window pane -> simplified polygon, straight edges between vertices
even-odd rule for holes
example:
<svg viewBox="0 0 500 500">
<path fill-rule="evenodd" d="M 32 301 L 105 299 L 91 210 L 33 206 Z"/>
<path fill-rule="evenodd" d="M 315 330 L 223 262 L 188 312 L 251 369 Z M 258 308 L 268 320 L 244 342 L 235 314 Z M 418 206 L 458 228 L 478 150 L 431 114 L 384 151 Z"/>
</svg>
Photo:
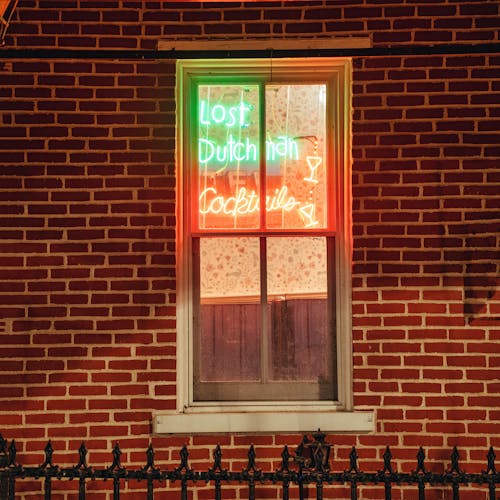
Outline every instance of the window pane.
<svg viewBox="0 0 500 500">
<path fill-rule="evenodd" d="M 259 87 L 255 85 L 199 85 L 198 91 L 197 152 L 199 178 L 198 182 L 199 196 L 199 229 L 230 229 L 255 228 L 259 225 Z"/>
<path fill-rule="evenodd" d="M 271 353 L 270 358 L 270 379 L 276 381 L 285 381 L 308 382 L 315 384 L 311 389 L 311 399 L 330 399 L 333 393 L 333 354 L 334 344 L 331 325 L 333 312 L 328 298 L 327 271 L 327 240 L 322 237 L 273 237 L 267 239 L 268 291 L 268 299 L 270 304 L 269 319 Z"/>
<path fill-rule="evenodd" d="M 266 203 L 267 227 L 275 229 L 327 228 L 326 181 L 326 86 L 321 84 L 311 85 L 285 85 L 273 84 L 266 86 L 265 96 L 266 104 Z"/>
<path fill-rule="evenodd" d="M 268 296 L 285 295 L 309 295 L 313 294 L 327 296 L 327 250 L 325 237 L 271 237 L 267 238 L 267 268 Z"/>
<path fill-rule="evenodd" d="M 202 301 L 228 301 L 237 298 L 245 298 L 246 303 L 250 300 L 259 302 L 260 290 L 260 274 L 259 237 L 208 237 L 200 239 L 200 295 Z"/>
<path fill-rule="evenodd" d="M 259 238 L 242 237 L 227 238 L 201 238 L 200 243 L 200 303 L 198 316 L 199 332 L 198 348 L 199 352 L 199 366 L 198 381 L 203 382 L 255 381 L 260 379 L 261 309 L 259 294 L 260 288 Z"/>
</svg>

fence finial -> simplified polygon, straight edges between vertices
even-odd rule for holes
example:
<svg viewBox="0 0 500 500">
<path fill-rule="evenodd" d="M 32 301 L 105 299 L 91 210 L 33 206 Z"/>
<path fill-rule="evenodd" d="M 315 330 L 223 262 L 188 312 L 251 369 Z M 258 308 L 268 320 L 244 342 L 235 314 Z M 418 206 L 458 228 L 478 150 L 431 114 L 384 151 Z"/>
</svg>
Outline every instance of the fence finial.
<svg viewBox="0 0 500 500">
<path fill-rule="evenodd" d="M 119 447 L 119 443 L 117 441 L 112 452 L 113 459 L 113 463 L 112 464 L 108 469 L 110 471 L 123 471 L 124 469 L 121 464 L 120 459 L 122 452 Z"/>
<path fill-rule="evenodd" d="M 262 472 L 258 469 L 257 470 L 256 461 L 256 454 L 253 443 L 251 444 L 248 451 L 247 455 L 248 459 L 247 467 L 242 471 L 244 475 L 249 475 L 250 472 L 252 472 L 254 476 L 258 475 Z"/>
<path fill-rule="evenodd" d="M 488 474 L 496 474 L 495 460 L 496 458 L 492 445 L 489 449 L 487 456 L 487 469 L 485 473 Z"/>
<path fill-rule="evenodd" d="M 425 453 L 423 449 L 423 447 L 420 447 L 416 457 L 417 457 L 417 468 L 415 472 L 416 473 L 421 473 L 426 474 L 425 465 L 424 466 L 425 457 Z"/>
<path fill-rule="evenodd" d="M 1 434 L 0 435 L 0 467 L 6 467 L 8 464 L 8 457 L 6 449 L 7 445 L 7 441 L 5 440 Z"/>
<path fill-rule="evenodd" d="M 458 474 L 462 474 L 462 472 L 459 467 L 459 459 L 460 457 L 457 446 L 454 446 L 451 456 L 451 468 L 449 472 L 452 473 L 454 472 Z"/>
<path fill-rule="evenodd" d="M 6 465 L 11 466 L 16 466 L 15 462 L 17 451 L 15 443 L 15 440 L 13 439 L 8 449 L 9 457 L 8 464 Z"/>
<path fill-rule="evenodd" d="M 188 461 L 189 455 L 188 449 L 186 444 L 184 444 L 180 452 L 179 452 L 181 460 L 180 466 L 176 469 L 177 472 L 181 472 L 183 470 L 187 473 L 191 472 L 191 469 L 189 467 Z"/>
<path fill-rule="evenodd" d="M 384 463 L 384 467 L 382 473 L 386 473 L 393 474 L 392 465 L 391 466 L 392 454 L 389 447 L 390 446 L 387 446 L 383 456 Z"/>
<path fill-rule="evenodd" d="M 357 464 L 358 456 L 355 446 L 353 446 L 349 455 L 350 463 L 350 467 L 348 472 L 353 473 L 358 473 L 359 471 Z"/>
<path fill-rule="evenodd" d="M 153 446 L 151 442 L 150 442 L 148 447 L 146 451 L 146 464 L 144 468 L 143 469 L 144 472 L 150 471 L 154 471 L 158 470 L 155 467 L 154 462 L 154 458 L 155 454 Z"/>
<path fill-rule="evenodd" d="M 53 456 L 53 450 L 54 452 L 51 442 L 51 440 L 49 440 L 44 450 L 45 455 L 45 459 L 43 463 L 38 467 L 43 468 L 54 468 L 54 466 L 52 462 Z"/>
<path fill-rule="evenodd" d="M 217 444 L 213 454 L 214 460 L 214 464 L 212 469 L 208 470 L 213 473 L 217 472 L 222 473 L 226 472 L 222 469 L 222 451 L 220 445 L 221 444 Z"/>
<path fill-rule="evenodd" d="M 281 460 L 282 458 L 281 466 L 277 471 L 277 472 L 282 473 L 288 473 L 290 472 L 289 468 L 289 464 L 290 454 L 287 445 L 285 445 L 283 450 L 281 454 Z"/>
<path fill-rule="evenodd" d="M 75 467 L 76 468 L 80 468 L 87 469 L 88 467 L 86 460 L 87 453 L 88 453 L 84 442 L 82 442 L 78 451 L 79 455 L 79 461 Z"/>
</svg>

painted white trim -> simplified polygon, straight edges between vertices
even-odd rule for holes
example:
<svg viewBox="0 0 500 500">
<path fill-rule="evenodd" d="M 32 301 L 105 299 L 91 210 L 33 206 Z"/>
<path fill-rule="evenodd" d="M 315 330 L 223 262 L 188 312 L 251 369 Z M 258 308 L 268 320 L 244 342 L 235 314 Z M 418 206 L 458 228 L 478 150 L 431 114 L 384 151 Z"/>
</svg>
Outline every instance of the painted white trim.
<svg viewBox="0 0 500 500">
<path fill-rule="evenodd" d="M 264 50 L 292 50 L 357 49 L 370 48 L 373 44 L 368 36 L 361 37 L 337 37 L 321 38 L 279 39 L 275 38 L 271 39 L 239 39 L 207 40 L 203 39 L 197 40 L 158 40 L 158 50 L 198 51 L 231 50 L 235 51 Z"/>
<path fill-rule="evenodd" d="M 155 416 L 153 423 L 155 434 L 178 434 L 211 433 L 219 434 L 232 433 L 300 433 L 312 432 L 318 429 L 328 433 L 364 433 L 373 432 L 375 427 L 373 412 L 365 412 L 291 411 L 273 411 L 269 410 L 264 411 L 242 412 L 209 413 L 159 414 Z"/>
</svg>

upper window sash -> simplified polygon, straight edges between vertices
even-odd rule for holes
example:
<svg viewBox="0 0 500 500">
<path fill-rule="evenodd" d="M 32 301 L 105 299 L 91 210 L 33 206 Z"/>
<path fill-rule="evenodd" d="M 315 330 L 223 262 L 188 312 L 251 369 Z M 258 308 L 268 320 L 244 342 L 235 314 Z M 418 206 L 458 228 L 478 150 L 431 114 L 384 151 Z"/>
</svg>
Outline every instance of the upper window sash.
<svg viewBox="0 0 500 500">
<path fill-rule="evenodd" d="M 198 235 L 207 232 L 308 232 L 333 233 L 337 214 L 332 146 L 334 142 L 330 134 L 333 129 L 329 101 L 336 90 L 332 84 L 334 79 L 311 80 L 311 75 L 287 75 L 283 78 L 274 78 L 271 83 L 264 78 L 243 80 L 236 75 L 215 78 L 204 75 L 193 78 L 186 101 L 187 105 L 188 145 L 187 149 L 191 192 L 185 212 L 190 213 L 191 232 Z"/>
</svg>

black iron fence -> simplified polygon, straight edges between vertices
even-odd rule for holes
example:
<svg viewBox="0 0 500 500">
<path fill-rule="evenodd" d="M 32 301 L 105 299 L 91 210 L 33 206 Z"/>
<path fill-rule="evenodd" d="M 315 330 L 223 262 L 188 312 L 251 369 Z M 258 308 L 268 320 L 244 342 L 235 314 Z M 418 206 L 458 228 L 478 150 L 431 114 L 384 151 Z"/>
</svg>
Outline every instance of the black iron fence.
<svg viewBox="0 0 500 500">
<path fill-rule="evenodd" d="M 242 484 L 247 487 L 249 500 L 256 500 L 256 486 L 263 484 L 272 484 L 282 489 L 282 500 L 288 500 L 292 496 L 301 500 L 308 498 L 310 493 L 318 500 L 324 499 L 325 485 L 346 485 L 350 500 L 358 500 L 360 486 L 369 485 L 380 488 L 386 500 L 392 500 L 394 488 L 411 487 L 413 492 L 411 498 L 426 499 L 426 488 L 439 486 L 450 489 L 453 500 L 460 500 L 460 489 L 467 485 L 472 485 L 481 489 L 489 500 L 496 500 L 496 485 L 500 483 L 500 475 L 495 466 L 495 453 L 491 447 L 486 455 L 486 469 L 479 473 L 466 473 L 459 465 L 459 452 L 455 447 L 450 455 L 450 468 L 442 473 L 433 473 L 426 469 L 424 449 L 420 448 L 416 456 L 416 469 L 408 473 L 397 472 L 393 468 L 391 451 L 388 446 L 384 452 L 382 469 L 376 472 L 364 472 L 359 468 L 356 447 L 352 448 L 349 458 L 349 469 L 342 472 L 330 471 L 330 445 L 325 440 L 325 435 L 319 431 L 311 439 L 305 436 L 292 455 L 286 445 L 282 451 L 280 468 L 266 473 L 257 467 L 256 454 L 253 444 L 248 451 L 248 464 L 240 471 L 230 471 L 223 468 L 221 447 L 217 446 L 213 454 L 213 465 L 205 471 L 196 471 L 188 464 L 189 453 L 186 446 L 180 449 L 180 464 L 171 470 L 161 470 L 155 466 L 153 446 L 149 446 L 146 452 L 146 464 L 141 468 L 130 470 L 122 466 L 120 457 L 122 453 L 117 443 L 112 452 L 112 463 L 108 468 L 94 469 L 87 464 L 87 450 L 84 444 L 80 445 L 78 463 L 72 467 L 59 467 L 53 463 L 53 449 L 50 440 L 45 446 L 45 461 L 37 467 L 26 467 L 16 462 L 16 448 L 14 440 L 10 445 L 0 436 L 0 499 L 13 500 L 16 496 L 16 484 L 23 479 L 35 479 L 43 482 L 43 495 L 45 500 L 51 500 L 53 482 L 66 479 L 78 481 L 78 500 L 86 499 L 88 481 L 111 480 L 113 488 L 112 500 L 119 500 L 121 489 L 126 481 L 143 481 L 145 493 L 140 497 L 152 500 L 157 489 L 177 483 L 181 500 L 187 500 L 189 489 L 196 488 L 198 484 L 212 484 L 214 500 L 221 500 L 225 484 Z"/>
</svg>

